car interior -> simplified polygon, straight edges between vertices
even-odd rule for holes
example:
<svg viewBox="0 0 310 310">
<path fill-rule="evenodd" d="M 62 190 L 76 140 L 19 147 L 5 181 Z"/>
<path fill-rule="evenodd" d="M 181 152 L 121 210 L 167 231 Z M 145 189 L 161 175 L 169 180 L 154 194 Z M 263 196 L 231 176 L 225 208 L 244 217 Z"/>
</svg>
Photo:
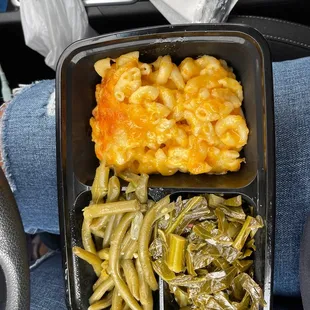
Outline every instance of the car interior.
<svg viewBox="0 0 310 310">
<path fill-rule="evenodd" d="M 310 56 L 310 2 L 305 0 L 239 0 L 229 16 L 227 23 L 231 23 L 248 25 L 260 31 L 268 42 L 270 47 L 272 61 L 290 60 Z M 0 307 L 5 304 L 9 305 L 7 309 L 27 309 L 23 306 L 29 304 L 29 274 L 27 262 L 27 251 L 20 216 L 4 174 L 0 170 L 0 251 L 7 254 L 0 257 Z M 19 0 L 9 1 L 7 11 L 0 14 L 0 63 L 12 88 L 16 88 L 20 83 L 27 84 L 44 79 L 55 79 L 56 73 L 46 65 L 42 56 L 25 45 L 19 10 Z M 147 0 L 126 1 L 108 0 L 94 1 L 84 0 L 90 24 L 99 34 L 104 34 L 137 28 L 164 25 L 169 24 L 159 11 Z M 303 309 L 301 298 L 286 296 L 274 296 L 274 309 L 292 309 L 296 310 Z"/>
</svg>

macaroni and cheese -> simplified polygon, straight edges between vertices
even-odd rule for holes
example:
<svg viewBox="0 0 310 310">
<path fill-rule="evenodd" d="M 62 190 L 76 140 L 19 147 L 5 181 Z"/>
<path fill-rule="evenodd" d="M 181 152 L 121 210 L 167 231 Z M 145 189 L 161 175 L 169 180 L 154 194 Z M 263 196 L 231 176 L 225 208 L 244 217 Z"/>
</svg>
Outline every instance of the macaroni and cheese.
<svg viewBox="0 0 310 310">
<path fill-rule="evenodd" d="M 249 131 L 241 107 L 243 96 L 243 91 L 232 70 L 225 61 L 206 55 L 195 59 L 187 57 L 177 66 L 168 55 L 158 57 L 155 62 L 148 64 L 139 61 L 139 52 L 132 52 L 114 59 L 108 58 L 97 61 L 94 66 L 96 71 L 102 78 L 101 83 L 96 86 L 96 97 L 97 105 L 94 109 L 90 124 L 92 128 L 92 138 L 95 143 L 95 150 L 97 157 L 118 172 L 126 170 L 136 173 L 159 173 L 163 175 L 171 175 L 178 171 L 194 174 L 211 173 L 223 174 L 229 171 L 237 171 L 244 160 L 239 153 L 247 141 Z"/>
</svg>

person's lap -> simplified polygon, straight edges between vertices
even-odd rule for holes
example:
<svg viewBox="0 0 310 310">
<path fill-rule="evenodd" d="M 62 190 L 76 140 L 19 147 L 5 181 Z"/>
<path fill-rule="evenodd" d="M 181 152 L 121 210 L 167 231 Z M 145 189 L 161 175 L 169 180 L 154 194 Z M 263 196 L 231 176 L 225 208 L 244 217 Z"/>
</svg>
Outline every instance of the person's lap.
<svg viewBox="0 0 310 310">
<path fill-rule="evenodd" d="M 308 119 L 310 112 L 310 58 L 274 64 L 275 121 L 276 139 L 276 158 L 277 162 L 276 173 L 276 193 L 277 197 L 275 250 L 274 291 L 276 295 L 295 296 L 300 296 L 298 273 L 299 248 L 302 230 L 306 216 L 310 211 L 310 163 L 308 159 L 310 150 L 310 123 Z M 59 234 L 57 206 L 57 190 L 55 148 L 55 114 L 51 103 L 47 103 L 52 96 L 54 81 L 45 81 L 25 91 L 8 106 L 4 119 L 2 136 L 4 163 L 7 174 L 15 190 L 14 194 L 20 210 L 26 232 L 46 231 Z M 43 261 L 31 271 L 31 288 L 32 294 L 31 309 L 66 309 L 65 300 L 65 292 L 60 255 L 59 253 Z M 16 141 L 17 134 L 20 130 L 20 123 L 26 124 L 23 130 L 23 138 Z M 33 101 L 30 107 L 24 101 Z M 48 281 L 41 280 L 48 275 Z"/>
<path fill-rule="evenodd" d="M 57 310 L 67 309 L 65 301 L 65 294 L 64 279 L 62 269 L 62 260 L 60 252 L 56 252 L 50 253 L 47 256 L 42 258 L 42 262 L 38 262 L 37 265 L 32 267 L 30 272 L 31 290 L 31 310 L 52 309 L 59 309 Z"/>
</svg>

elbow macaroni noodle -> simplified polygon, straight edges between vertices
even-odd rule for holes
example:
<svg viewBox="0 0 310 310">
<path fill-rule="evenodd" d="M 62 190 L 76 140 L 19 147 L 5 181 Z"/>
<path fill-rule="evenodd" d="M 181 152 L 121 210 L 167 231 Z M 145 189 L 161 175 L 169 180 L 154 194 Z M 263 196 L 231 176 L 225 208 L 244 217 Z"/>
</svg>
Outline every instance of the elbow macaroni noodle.
<svg viewBox="0 0 310 310">
<path fill-rule="evenodd" d="M 132 52 L 115 59 L 108 58 L 97 61 L 94 66 L 96 71 L 102 78 L 101 84 L 96 85 L 96 97 L 97 105 L 94 109 L 90 124 L 92 128 L 92 138 L 95 143 L 95 150 L 97 157 L 101 160 L 105 160 L 107 165 L 113 167 L 118 172 L 126 170 L 136 173 L 159 173 L 163 175 L 171 175 L 178 171 L 194 174 L 209 173 L 223 174 L 229 171 L 237 171 L 244 160 L 239 153 L 247 141 L 249 131 L 241 107 L 243 96 L 242 87 L 225 61 L 206 55 L 195 59 L 188 57 L 183 60 L 179 66 L 173 63 L 170 56 L 161 56 L 151 64 L 139 62 L 139 52 Z"/>
</svg>

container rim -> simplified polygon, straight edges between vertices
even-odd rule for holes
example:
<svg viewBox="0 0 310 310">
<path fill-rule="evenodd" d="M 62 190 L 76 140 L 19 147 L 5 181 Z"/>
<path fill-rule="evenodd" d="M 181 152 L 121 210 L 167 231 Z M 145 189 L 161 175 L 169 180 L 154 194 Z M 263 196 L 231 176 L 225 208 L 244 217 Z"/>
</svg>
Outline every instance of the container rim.
<svg viewBox="0 0 310 310">
<path fill-rule="evenodd" d="M 144 27 L 105 34 L 90 38 L 79 40 L 69 45 L 63 52 L 59 58 L 56 70 L 56 80 L 60 77 L 61 71 L 65 61 L 70 57 L 72 59 L 74 55 L 81 51 L 82 49 L 91 45 L 98 45 L 123 39 L 130 38 L 137 36 L 142 38 L 145 36 L 171 33 L 184 32 L 189 35 L 191 32 L 200 33 L 211 33 L 220 36 L 224 34 L 215 34 L 218 33 L 223 32 L 231 34 L 237 33 L 252 39 L 265 56 L 270 57 L 270 50 L 267 41 L 259 31 L 247 25 L 230 23 L 226 24 L 213 23 L 209 24 L 204 23 L 202 24 L 194 24 L 166 25 L 150 27 Z"/>
</svg>

